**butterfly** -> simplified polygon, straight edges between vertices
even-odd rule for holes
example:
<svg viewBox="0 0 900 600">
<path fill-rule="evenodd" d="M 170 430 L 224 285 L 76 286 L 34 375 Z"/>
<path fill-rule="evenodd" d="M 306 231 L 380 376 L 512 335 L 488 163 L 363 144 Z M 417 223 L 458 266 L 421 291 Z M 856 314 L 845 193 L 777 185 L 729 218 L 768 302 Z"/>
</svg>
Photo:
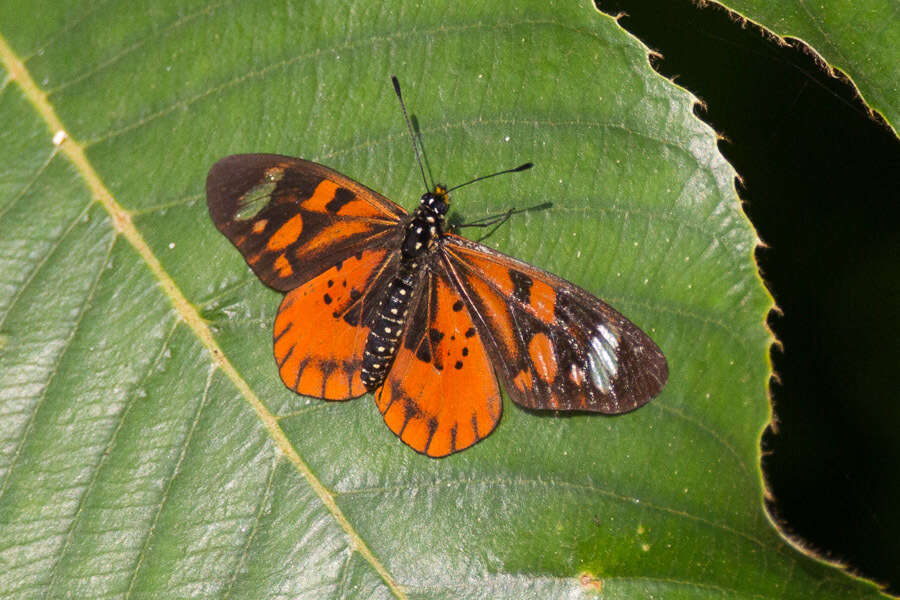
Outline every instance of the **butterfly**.
<svg viewBox="0 0 900 600">
<path fill-rule="evenodd" d="M 285 293 L 274 322 L 274 354 L 283 383 L 297 394 L 335 401 L 353 399 L 371 392 L 388 428 L 416 452 L 440 458 L 467 448 L 492 433 L 501 418 L 500 381 L 513 402 L 528 409 L 622 414 L 646 403 L 660 392 L 669 376 L 666 358 L 648 335 L 604 302 L 570 282 L 453 232 L 447 222 L 451 188 L 431 185 L 412 214 L 380 194 L 321 164 L 275 154 L 238 154 L 220 159 L 210 170 L 207 181 L 208 208 L 215 226 L 236 246 L 254 273 L 267 285 Z M 393 84 L 406 114 L 396 77 Z"/>
</svg>

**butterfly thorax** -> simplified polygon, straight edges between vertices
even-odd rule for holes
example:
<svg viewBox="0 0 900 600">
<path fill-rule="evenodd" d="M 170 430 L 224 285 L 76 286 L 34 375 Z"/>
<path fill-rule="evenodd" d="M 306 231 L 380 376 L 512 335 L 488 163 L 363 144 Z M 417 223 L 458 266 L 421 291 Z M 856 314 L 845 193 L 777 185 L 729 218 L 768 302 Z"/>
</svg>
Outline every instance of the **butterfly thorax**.
<svg viewBox="0 0 900 600">
<path fill-rule="evenodd" d="M 446 186 L 436 185 L 434 190 L 423 195 L 420 203 L 405 228 L 405 233 L 401 248 L 401 258 L 396 274 L 389 283 L 387 293 L 381 301 L 367 339 L 361 369 L 361 379 L 369 391 L 377 389 L 383 383 L 396 355 L 400 338 L 405 327 L 410 301 L 423 272 L 421 266 L 424 257 L 434 251 L 437 242 L 443 234 L 445 216 L 449 208 L 449 198 Z"/>
<path fill-rule="evenodd" d="M 445 186 L 437 185 L 434 192 L 427 193 L 422 196 L 420 204 L 414 212 L 410 221 L 405 228 L 405 235 L 401 249 L 403 262 L 413 263 L 419 257 L 429 252 L 443 233 L 443 227 L 446 213 L 449 206 L 449 199 Z"/>
</svg>

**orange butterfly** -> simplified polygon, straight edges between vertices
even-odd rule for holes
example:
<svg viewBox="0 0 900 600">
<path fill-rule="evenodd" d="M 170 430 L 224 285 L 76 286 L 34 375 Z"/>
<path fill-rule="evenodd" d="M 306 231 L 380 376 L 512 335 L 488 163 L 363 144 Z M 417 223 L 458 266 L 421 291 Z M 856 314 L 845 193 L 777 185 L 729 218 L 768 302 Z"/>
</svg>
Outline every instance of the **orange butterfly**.
<svg viewBox="0 0 900 600">
<path fill-rule="evenodd" d="M 657 345 L 641 330 L 598 298 L 561 278 L 448 231 L 445 218 L 450 202 L 448 187 L 435 184 L 412 214 L 378 193 L 322 165 L 296 158 L 263 153 L 224 157 L 211 168 L 207 181 L 208 208 L 216 227 L 240 250 L 249 266 L 264 283 L 285 293 L 274 324 L 274 353 L 284 385 L 300 394 L 330 400 L 349 400 L 371 391 L 388 427 L 415 451 L 438 458 L 468 448 L 491 433 L 501 417 L 500 379 L 512 400 L 525 408 L 620 413 L 640 407 L 660 392 L 669 375 L 666 360 Z"/>
</svg>

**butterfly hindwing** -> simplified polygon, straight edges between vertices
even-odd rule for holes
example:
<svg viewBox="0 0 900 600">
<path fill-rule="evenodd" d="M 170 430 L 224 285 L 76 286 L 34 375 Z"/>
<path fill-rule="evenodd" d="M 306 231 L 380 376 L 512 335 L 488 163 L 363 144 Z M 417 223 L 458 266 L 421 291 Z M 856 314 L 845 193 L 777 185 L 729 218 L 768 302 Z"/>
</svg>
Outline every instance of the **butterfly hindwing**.
<svg viewBox="0 0 900 600">
<path fill-rule="evenodd" d="M 344 400 L 357 397 L 367 392 L 359 375 L 363 354 L 371 323 L 377 315 L 376 309 L 396 266 L 398 255 L 384 248 L 359 252 L 286 294 L 278 311 L 274 328 L 274 352 L 282 380 L 287 387 L 300 394 L 331 400 Z"/>
<path fill-rule="evenodd" d="M 395 247 L 402 232 L 398 224 L 407 215 L 406 211 L 383 196 L 324 166 L 300 159 L 277 155 L 249 154 L 227 156 L 211 167 L 207 180 L 207 195 L 209 211 L 216 226 L 240 251 L 256 275 L 271 287 L 283 291 L 291 290 L 361 250 L 379 247 Z"/>
<path fill-rule="evenodd" d="M 558 277 L 472 241 L 453 235 L 443 238 L 446 260 L 463 294 L 472 305 L 479 331 L 488 341 L 487 347 L 498 375 L 511 398 L 519 405 L 534 409 L 579 410 L 615 414 L 629 411 L 643 405 L 660 392 L 668 376 L 667 363 L 660 349 L 644 332 L 606 304 L 582 289 Z"/>
<path fill-rule="evenodd" d="M 470 309 L 441 270 L 428 268 L 425 272 L 393 365 L 382 388 L 376 394 L 376 403 L 389 428 L 413 449 L 428 456 L 439 457 L 465 449 L 486 436 L 494 429 L 500 417 L 502 408 L 498 385 L 483 342 L 474 322 Z"/>
</svg>

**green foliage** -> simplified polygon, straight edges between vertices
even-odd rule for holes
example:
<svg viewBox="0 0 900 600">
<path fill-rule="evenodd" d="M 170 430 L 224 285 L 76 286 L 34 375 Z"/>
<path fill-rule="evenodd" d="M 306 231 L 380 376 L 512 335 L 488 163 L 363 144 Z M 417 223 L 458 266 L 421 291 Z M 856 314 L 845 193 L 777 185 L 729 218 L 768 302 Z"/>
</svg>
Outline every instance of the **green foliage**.
<svg viewBox="0 0 900 600">
<path fill-rule="evenodd" d="M 37 596 L 535 598 L 580 597 L 751 598 L 877 597 L 874 587 L 809 558 L 780 539 L 763 512 L 758 437 L 769 418 L 766 314 L 771 305 L 752 262 L 755 237 L 733 192 L 733 171 L 717 151 L 713 132 L 692 115 L 692 98 L 648 67 L 645 48 L 584 2 L 408 4 L 170 3 L 121 4 L 5 2 L 0 8 L 4 81 L 0 98 L 0 424 L 0 592 L 10 598 Z M 669 358 L 671 381 L 657 401 L 623 417 L 537 415 L 507 404 L 497 432 L 470 450 L 436 462 L 410 451 L 384 425 L 370 398 L 334 404 L 298 397 L 282 387 L 271 354 L 271 327 L 280 296 L 259 283 L 207 217 L 204 194 L 206 171 L 217 158 L 236 152 L 278 152 L 324 162 L 411 208 L 422 187 L 389 80 L 396 72 L 420 124 L 434 174 L 448 184 L 530 160 L 537 168 L 460 190 L 455 205 L 469 219 L 550 200 L 552 208 L 515 217 L 488 240 L 493 246 L 570 279 L 610 301 L 653 336 Z M 58 115 L 70 138 L 57 149 L 46 106 Z M 134 224 L 112 218 L 122 208 Z M 93 183 L 95 173 L 111 198 Z"/>
</svg>

